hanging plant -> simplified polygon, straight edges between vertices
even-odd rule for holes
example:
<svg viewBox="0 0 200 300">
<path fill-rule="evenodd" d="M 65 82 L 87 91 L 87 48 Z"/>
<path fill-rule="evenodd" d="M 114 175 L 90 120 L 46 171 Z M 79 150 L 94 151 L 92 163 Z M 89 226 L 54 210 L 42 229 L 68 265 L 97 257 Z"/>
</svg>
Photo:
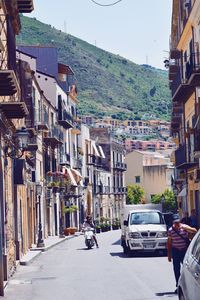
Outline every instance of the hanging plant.
<svg viewBox="0 0 200 300">
<path fill-rule="evenodd" d="M 69 207 L 65 207 L 63 211 L 65 213 L 72 213 L 78 211 L 78 206 L 77 205 L 73 205 Z"/>
</svg>

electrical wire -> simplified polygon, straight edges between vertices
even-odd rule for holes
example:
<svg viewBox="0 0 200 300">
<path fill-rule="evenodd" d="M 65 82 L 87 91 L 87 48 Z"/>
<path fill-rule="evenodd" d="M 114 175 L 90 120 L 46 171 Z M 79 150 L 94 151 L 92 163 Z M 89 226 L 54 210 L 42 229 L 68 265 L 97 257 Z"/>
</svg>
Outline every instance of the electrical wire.
<svg viewBox="0 0 200 300">
<path fill-rule="evenodd" d="M 119 0 L 109 4 L 102 4 L 94 0 L 91 0 L 94 4 L 105 7 L 112 6 L 116 5 L 117 4 L 123 0 Z"/>
</svg>

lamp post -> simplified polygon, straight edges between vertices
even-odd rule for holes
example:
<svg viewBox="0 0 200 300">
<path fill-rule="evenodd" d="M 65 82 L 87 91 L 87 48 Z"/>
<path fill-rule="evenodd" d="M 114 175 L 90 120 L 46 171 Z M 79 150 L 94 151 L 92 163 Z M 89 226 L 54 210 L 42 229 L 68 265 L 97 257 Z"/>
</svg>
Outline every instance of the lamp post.
<svg viewBox="0 0 200 300">
<path fill-rule="evenodd" d="M 63 217 L 63 193 L 60 193 L 60 210 L 59 225 L 59 236 L 60 238 L 64 238 L 65 236 L 64 232 Z"/>
<path fill-rule="evenodd" d="M 21 128 L 16 130 L 15 134 L 11 133 L 13 132 L 8 132 L 8 133 L 4 135 L 5 145 L 4 150 L 6 158 L 7 157 L 9 157 L 13 159 L 16 158 L 21 158 L 26 150 L 28 150 L 28 144 L 29 134 L 28 130 L 24 127 Z"/>
<path fill-rule="evenodd" d="M 38 202 L 37 203 L 39 206 L 39 217 L 38 232 L 38 236 L 37 247 L 44 247 L 44 242 L 42 238 L 42 231 L 41 214 L 41 202 L 42 188 L 41 184 L 37 183 L 39 184 L 36 184 L 36 194 L 38 198 Z"/>
<path fill-rule="evenodd" d="M 165 197 L 162 193 L 161 199 L 162 211 L 163 212 L 164 211 Z"/>
</svg>

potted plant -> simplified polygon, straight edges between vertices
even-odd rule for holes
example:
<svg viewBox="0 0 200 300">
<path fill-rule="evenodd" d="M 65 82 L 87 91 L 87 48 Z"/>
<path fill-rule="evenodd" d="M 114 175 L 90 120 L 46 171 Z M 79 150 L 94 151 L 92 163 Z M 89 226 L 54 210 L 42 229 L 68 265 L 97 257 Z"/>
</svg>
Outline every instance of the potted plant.
<svg viewBox="0 0 200 300">
<path fill-rule="evenodd" d="M 101 232 L 106 232 L 107 230 L 106 224 L 104 223 L 100 223 Z"/>
<path fill-rule="evenodd" d="M 100 233 L 101 231 L 101 227 L 99 223 L 99 220 L 95 220 L 94 222 L 95 226 L 95 229 L 96 233 Z"/>
<path fill-rule="evenodd" d="M 115 230 L 119 229 L 120 227 L 120 222 L 118 218 L 115 218 L 112 223 L 112 229 Z"/>
</svg>

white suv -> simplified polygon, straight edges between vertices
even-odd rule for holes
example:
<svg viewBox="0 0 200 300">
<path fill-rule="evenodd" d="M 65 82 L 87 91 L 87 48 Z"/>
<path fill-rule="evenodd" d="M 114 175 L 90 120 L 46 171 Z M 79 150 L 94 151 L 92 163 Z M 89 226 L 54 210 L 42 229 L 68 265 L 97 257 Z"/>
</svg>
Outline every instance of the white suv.
<svg viewBox="0 0 200 300">
<path fill-rule="evenodd" d="M 157 210 L 151 210 L 147 209 L 145 210 L 131 210 L 128 215 L 128 219 L 124 221 L 124 225 L 122 229 L 121 244 L 125 253 L 137 251 L 152 251 L 161 250 L 166 252 L 167 244 L 167 228 L 163 216 L 161 212 Z"/>
</svg>

